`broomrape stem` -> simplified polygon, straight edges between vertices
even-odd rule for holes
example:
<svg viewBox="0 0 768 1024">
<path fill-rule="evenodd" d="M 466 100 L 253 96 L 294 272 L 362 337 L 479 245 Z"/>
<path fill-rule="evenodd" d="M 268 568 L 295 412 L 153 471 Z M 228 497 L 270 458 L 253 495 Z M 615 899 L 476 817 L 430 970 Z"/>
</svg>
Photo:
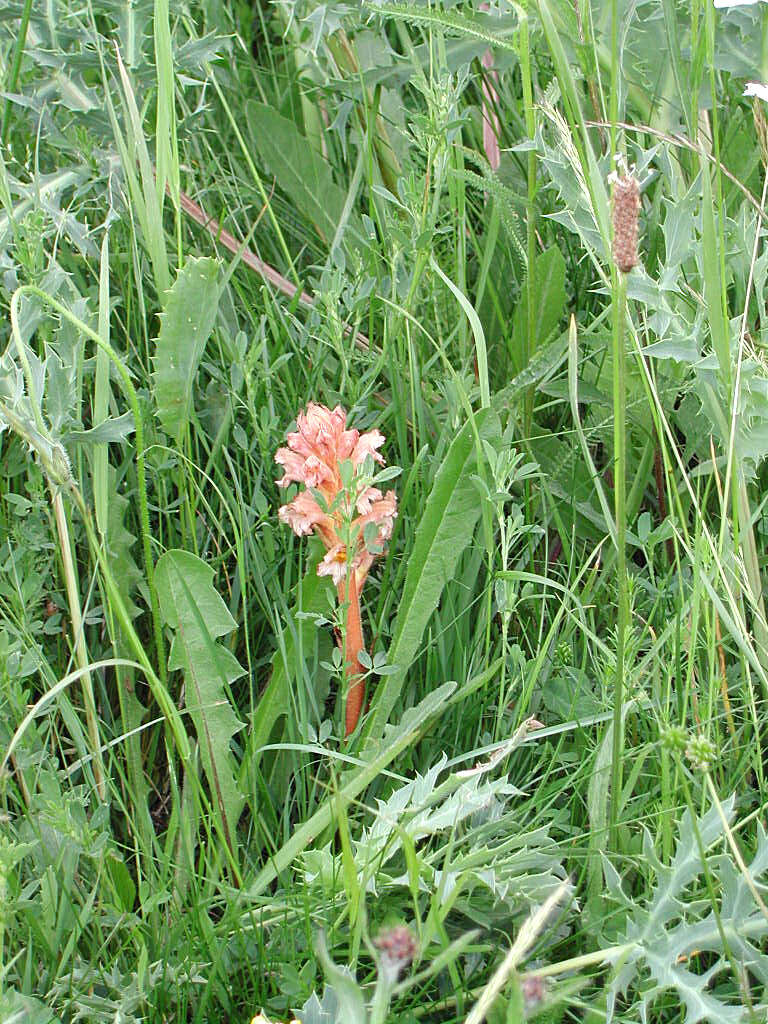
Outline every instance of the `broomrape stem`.
<svg viewBox="0 0 768 1024">
<path fill-rule="evenodd" d="M 348 685 L 345 713 L 345 736 L 349 737 L 354 731 L 358 723 L 362 709 L 365 692 L 365 683 L 362 677 L 363 669 L 358 657 L 364 646 L 361 618 L 359 594 L 353 571 L 349 575 L 349 586 L 345 588 L 343 582 L 339 587 L 340 604 L 347 599 L 347 616 L 344 643 L 345 647 L 345 675 Z"/>
<path fill-rule="evenodd" d="M 626 381 L 625 321 L 626 315 L 626 276 L 637 263 L 638 212 L 640 207 L 639 188 L 633 175 L 626 173 L 621 177 L 613 176 L 613 237 L 612 241 L 613 351 L 614 462 L 614 503 L 617 555 L 617 606 L 616 659 L 613 704 L 612 756 L 609 823 L 611 844 L 615 851 L 618 847 L 618 821 L 622 793 L 623 711 L 626 632 L 629 620 L 629 602 L 626 555 L 626 421 L 625 417 Z M 617 153 L 617 139 L 619 84 L 619 44 L 618 27 L 619 13 L 617 0 L 611 0 L 610 152 L 613 160 Z"/>
</svg>

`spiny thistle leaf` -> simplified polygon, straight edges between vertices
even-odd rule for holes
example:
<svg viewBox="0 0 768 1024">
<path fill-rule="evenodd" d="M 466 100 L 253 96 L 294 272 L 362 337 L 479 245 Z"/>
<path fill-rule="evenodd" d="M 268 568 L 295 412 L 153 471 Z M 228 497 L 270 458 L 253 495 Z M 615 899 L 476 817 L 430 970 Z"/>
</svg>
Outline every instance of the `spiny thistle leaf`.
<svg viewBox="0 0 768 1024">
<path fill-rule="evenodd" d="M 703 876 L 703 866 L 691 817 L 687 810 L 681 821 L 675 855 L 670 866 L 663 865 L 656 856 L 650 835 L 645 832 L 644 856 L 657 879 L 649 906 L 640 908 L 622 891 L 618 877 L 613 871 L 607 872 L 608 889 L 631 912 L 624 938 L 631 947 L 629 954 L 624 947 L 620 960 L 621 964 L 609 987 L 608 1022 L 614 1019 L 617 996 L 626 994 L 631 986 L 643 988 L 639 998 L 642 1020 L 647 1020 L 657 998 L 665 991 L 675 990 L 685 1010 L 685 1024 L 736 1022 L 744 1020 L 745 1010 L 731 966 L 748 973 L 764 986 L 768 983 L 768 957 L 751 942 L 768 935 L 768 922 L 756 904 L 746 880 L 726 855 L 708 857 L 707 865 L 716 880 L 716 889 L 721 893 L 718 911 L 722 933 L 712 906 L 707 901 L 693 900 L 686 890 Z M 697 822 L 703 848 L 708 849 L 725 831 L 717 808 L 713 807 Z M 748 870 L 755 884 L 768 868 L 768 842 L 763 828 L 758 823 L 757 852 Z M 707 953 L 708 969 L 698 974 L 686 966 L 692 957 Z M 734 800 L 731 796 L 722 806 L 727 820 L 733 816 Z"/>
<path fill-rule="evenodd" d="M 470 773 L 452 772 L 441 779 L 448 763 L 445 754 L 431 768 L 394 790 L 386 800 L 378 800 L 375 816 L 352 846 L 360 883 L 371 894 L 411 885 L 410 868 L 417 864 L 420 883 L 427 891 L 441 892 L 444 899 L 462 894 L 462 912 L 486 923 L 495 916 L 508 920 L 510 916 L 542 901 L 562 880 L 562 869 L 557 850 L 546 829 L 522 830 L 509 807 L 512 798 L 523 795 L 504 776 L 489 778 L 492 767 L 479 767 Z M 328 843 L 324 848 L 305 851 L 303 859 L 305 879 L 312 886 L 331 887 L 340 870 L 340 857 Z M 446 866 L 445 833 L 451 833 L 451 855 Z"/>
</svg>

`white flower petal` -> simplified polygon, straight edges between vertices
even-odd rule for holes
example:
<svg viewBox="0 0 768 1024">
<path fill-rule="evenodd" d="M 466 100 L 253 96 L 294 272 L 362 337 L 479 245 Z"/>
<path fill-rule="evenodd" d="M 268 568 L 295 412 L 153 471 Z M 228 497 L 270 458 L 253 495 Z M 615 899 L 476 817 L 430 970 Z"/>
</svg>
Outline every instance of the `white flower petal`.
<svg viewBox="0 0 768 1024">
<path fill-rule="evenodd" d="M 714 4 L 715 8 L 727 8 L 753 5 L 759 2 L 768 2 L 768 0 L 714 0 Z"/>
<path fill-rule="evenodd" d="M 756 82 L 751 82 L 746 85 L 743 95 L 749 97 L 754 96 L 768 102 L 768 85 Z"/>
</svg>

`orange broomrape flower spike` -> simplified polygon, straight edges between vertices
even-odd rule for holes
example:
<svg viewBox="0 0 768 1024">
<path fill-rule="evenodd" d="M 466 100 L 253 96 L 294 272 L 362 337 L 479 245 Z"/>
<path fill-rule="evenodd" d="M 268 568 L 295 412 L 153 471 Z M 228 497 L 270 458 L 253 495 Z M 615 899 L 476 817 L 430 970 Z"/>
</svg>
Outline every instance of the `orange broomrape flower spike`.
<svg viewBox="0 0 768 1024">
<path fill-rule="evenodd" d="M 276 451 L 275 461 L 284 470 L 278 486 L 284 488 L 294 482 L 306 486 L 292 501 L 280 507 L 278 517 L 300 537 L 314 533 L 322 539 L 327 552 L 317 568 L 318 575 L 331 577 L 336 585 L 340 605 L 346 605 L 346 619 L 344 660 L 348 689 L 345 718 L 345 733 L 348 737 L 357 726 L 364 700 L 363 669 L 358 656 L 364 647 L 360 609 L 360 595 L 371 566 L 391 536 L 398 507 L 394 491 L 383 492 L 370 484 L 374 463 L 385 464 L 379 449 L 386 439 L 377 429 L 361 434 L 355 429 L 347 429 L 347 413 L 340 405 L 332 410 L 320 404 L 310 403 L 297 417 L 297 431 L 287 435 L 287 446 Z"/>
</svg>

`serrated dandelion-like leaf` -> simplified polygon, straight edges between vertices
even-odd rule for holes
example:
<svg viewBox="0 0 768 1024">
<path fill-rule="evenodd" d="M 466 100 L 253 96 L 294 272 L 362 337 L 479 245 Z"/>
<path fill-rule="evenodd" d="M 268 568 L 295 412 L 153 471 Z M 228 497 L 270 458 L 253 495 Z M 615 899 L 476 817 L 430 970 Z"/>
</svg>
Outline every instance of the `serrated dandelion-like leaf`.
<svg viewBox="0 0 768 1024">
<path fill-rule="evenodd" d="M 162 616 L 174 632 L 168 666 L 170 670 L 180 670 L 184 673 L 185 703 L 194 724 L 200 746 L 201 758 L 211 791 L 219 824 L 230 846 L 234 851 L 234 832 L 244 801 L 237 780 L 238 771 L 231 745 L 232 738 L 242 727 L 229 700 L 229 685 L 244 672 L 233 654 L 216 640 L 232 631 L 236 624 L 222 599 L 212 584 L 213 570 L 194 554 L 180 550 L 169 550 L 157 562 L 156 580 Z"/>
<path fill-rule="evenodd" d="M 217 260 L 205 257 L 188 259 L 167 294 L 154 356 L 153 386 L 157 408 L 157 414 L 163 429 L 179 442 L 184 435 L 190 417 L 193 388 L 198 367 L 217 317 L 219 292 Z"/>
</svg>

